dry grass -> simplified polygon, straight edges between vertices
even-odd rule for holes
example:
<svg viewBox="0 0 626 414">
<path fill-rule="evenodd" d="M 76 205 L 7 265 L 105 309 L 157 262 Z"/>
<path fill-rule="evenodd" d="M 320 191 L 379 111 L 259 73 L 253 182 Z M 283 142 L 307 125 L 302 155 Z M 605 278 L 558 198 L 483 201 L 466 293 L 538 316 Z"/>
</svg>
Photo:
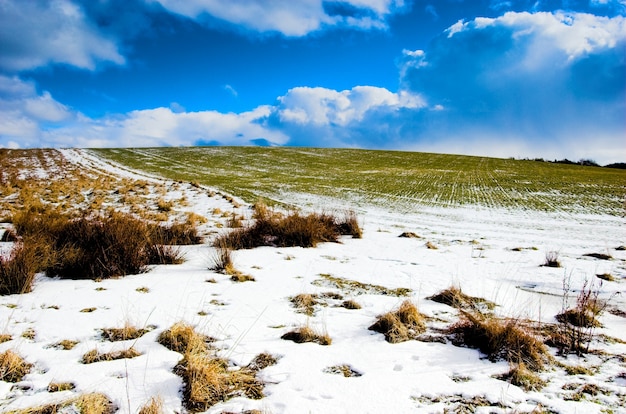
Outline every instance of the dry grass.
<svg viewBox="0 0 626 414">
<path fill-rule="evenodd" d="M 214 339 L 196 332 L 194 327 L 183 322 L 177 322 L 169 329 L 162 332 L 158 338 L 158 342 L 170 350 L 181 353 L 192 352 L 197 352 L 197 350 L 205 350 L 209 348 L 209 343 L 215 340 Z"/>
<path fill-rule="evenodd" d="M 416 306 L 411 301 L 407 300 L 401 304 L 397 310 L 386 313 L 378 317 L 376 322 L 367 329 L 384 334 L 386 340 L 391 343 L 397 343 L 407 341 L 415 338 L 426 330 L 426 326 L 424 322 L 424 316 L 420 314 Z"/>
<path fill-rule="evenodd" d="M 75 389 L 75 384 L 71 382 L 51 382 L 48 386 L 48 392 L 56 392 L 67 391 Z"/>
<path fill-rule="evenodd" d="M 341 307 L 352 310 L 356 310 L 361 309 L 361 305 L 357 302 L 354 300 L 350 299 L 342 302 Z"/>
<path fill-rule="evenodd" d="M 337 374 L 342 375 L 347 378 L 350 377 L 359 377 L 363 375 L 361 373 L 353 369 L 350 365 L 345 364 L 343 365 L 338 365 L 327 367 L 322 371 L 326 373 Z"/>
<path fill-rule="evenodd" d="M 138 338 L 144 335 L 145 333 L 150 332 L 151 329 L 145 328 L 138 328 L 134 326 L 127 322 L 122 328 L 105 328 L 101 330 L 102 335 L 103 339 L 110 341 L 118 341 L 133 340 Z"/>
<path fill-rule="evenodd" d="M 28 374 L 32 366 L 33 365 L 27 362 L 16 353 L 10 350 L 8 350 L 0 354 L 0 381 L 12 382 L 13 383 L 21 381 L 26 374 Z"/>
<path fill-rule="evenodd" d="M 548 251 L 545 255 L 545 260 L 542 266 L 556 268 L 560 268 L 561 264 L 559 258 L 559 252 L 557 251 Z"/>
<path fill-rule="evenodd" d="M 540 378 L 537 374 L 527 368 L 523 362 L 512 366 L 509 372 L 498 378 L 504 380 L 508 380 L 512 384 L 520 387 L 527 391 L 540 391 L 546 384 L 546 382 Z"/>
<path fill-rule="evenodd" d="M 312 316 L 315 312 L 315 305 L 321 303 L 317 300 L 318 296 L 314 294 L 299 294 L 290 298 L 290 301 L 297 310 L 297 312 L 307 314 L 305 315 Z"/>
<path fill-rule="evenodd" d="M 66 340 L 68 339 L 57 342 L 51 346 L 58 349 L 67 350 L 71 350 L 80 342 L 72 340 Z"/>
<path fill-rule="evenodd" d="M 91 393 L 57 403 L 28 408 L 9 412 L 8 414 L 48 414 L 65 413 L 96 414 L 112 414 L 116 411 L 116 407 L 105 395 L 98 393 Z"/>
<path fill-rule="evenodd" d="M 109 361 L 121 359 L 129 359 L 143 355 L 132 347 L 119 351 L 115 351 L 107 353 L 100 353 L 96 348 L 84 354 L 81 360 L 82 363 L 87 364 L 95 363 L 105 361 Z"/>
<path fill-rule="evenodd" d="M 33 284 L 35 274 L 39 269 L 41 258 L 38 252 L 34 245 L 28 245 L 18 242 L 7 257 L 0 255 L 0 295 L 19 294 L 30 292 Z"/>
<path fill-rule="evenodd" d="M 492 310 L 496 305 L 492 302 L 488 301 L 484 298 L 474 297 L 468 295 L 462 292 L 460 288 L 452 286 L 434 295 L 427 298 L 427 299 L 459 309 L 470 310 L 486 310 L 484 309 Z"/>
<path fill-rule="evenodd" d="M 140 408 L 139 414 L 164 414 L 163 407 L 163 402 L 162 398 L 158 397 L 152 397 L 149 401 Z"/>
<path fill-rule="evenodd" d="M 390 296 L 407 296 L 411 293 L 411 289 L 399 287 L 394 289 L 378 285 L 364 283 L 327 274 L 319 274 L 320 278 L 312 282 L 313 285 L 318 286 L 325 286 L 330 288 L 339 289 L 348 294 L 357 295 L 368 294 L 372 294 Z"/>
<path fill-rule="evenodd" d="M 234 249 L 247 249 L 262 246 L 291 247 L 295 246 L 306 247 L 313 247 L 322 242 L 338 242 L 340 235 L 351 235 L 356 238 L 362 236 L 355 214 L 347 215 L 342 221 L 331 214 L 315 213 L 304 216 L 296 212 L 285 215 L 273 211 L 263 204 L 256 203 L 254 214 L 255 222 L 251 225 L 236 229 L 231 232 L 221 236 L 215 241 L 214 245 L 220 247 L 228 247 Z"/>
<path fill-rule="evenodd" d="M 175 373 L 181 377 L 184 383 L 183 396 L 185 407 L 192 412 L 204 411 L 219 402 L 238 396 L 244 396 L 257 399 L 263 397 L 263 383 L 256 378 L 256 370 L 248 367 L 234 370 L 225 359 L 216 357 L 207 345 L 207 337 L 198 333 L 189 325 L 182 323 L 177 323 L 159 336 L 159 342 L 169 349 L 182 353 L 183 358 L 174 369 Z M 259 355 L 257 365 L 267 363 L 268 358 Z"/>
<path fill-rule="evenodd" d="M 247 366 L 249 370 L 257 372 L 275 364 L 278 362 L 278 358 L 268 353 L 261 353 L 256 356 Z"/>
<path fill-rule="evenodd" d="M 479 349 L 483 353 L 492 361 L 503 359 L 517 365 L 523 364 L 531 370 L 540 370 L 551 359 L 544 344 L 525 326 L 517 319 L 502 319 L 481 314 L 477 312 L 472 313 L 461 311 L 461 320 L 450 327 L 449 331 L 453 336 L 453 343 Z"/>
<path fill-rule="evenodd" d="M 12 336 L 8 334 L 0 334 L 0 344 L 12 340 Z"/>
<path fill-rule="evenodd" d="M 303 326 L 292 331 L 288 332 L 281 336 L 281 339 L 290 340 L 297 343 L 304 343 L 311 342 L 316 343 L 322 345 L 330 345 L 332 342 L 332 338 L 326 333 L 320 333 L 308 326 Z"/>
<path fill-rule="evenodd" d="M 555 316 L 559 323 L 559 327 L 553 339 L 562 354 L 573 353 L 580 355 L 589 351 L 589 347 L 593 337 L 594 329 L 601 326 L 597 318 L 604 312 L 608 305 L 608 301 L 601 300 L 599 297 L 602 281 L 599 286 L 594 286 L 593 280 L 590 284 L 586 279 L 576 298 L 576 307 L 565 309 L 567 302 L 568 304 L 571 289 L 569 279 L 565 278 L 563 281 L 563 311 Z"/>
</svg>

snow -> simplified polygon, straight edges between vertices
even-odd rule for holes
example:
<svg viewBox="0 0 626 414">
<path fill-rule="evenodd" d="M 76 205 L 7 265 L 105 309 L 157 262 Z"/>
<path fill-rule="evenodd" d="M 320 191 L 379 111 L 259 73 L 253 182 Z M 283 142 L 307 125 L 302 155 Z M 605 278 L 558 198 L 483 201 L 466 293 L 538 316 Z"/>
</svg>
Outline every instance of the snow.
<svg viewBox="0 0 626 414">
<path fill-rule="evenodd" d="M 235 268 L 257 279 L 253 282 L 236 283 L 221 274 L 209 270 L 213 248 L 208 244 L 182 247 L 186 260 L 182 265 L 154 266 L 148 273 L 98 282 L 61 280 L 38 275 L 31 294 L 0 296 L 0 333 L 10 334 L 14 340 L 0 344 L 0 351 L 14 350 L 35 366 L 18 386 L 0 381 L 0 410 L 7 411 L 58 401 L 81 392 L 104 392 L 118 407 L 120 413 L 136 413 L 153 396 L 161 396 L 166 412 L 183 412 L 181 379 L 172 372 L 181 356 L 157 343 L 158 334 L 180 320 L 194 325 L 197 331 L 218 339 L 219 354 L 244 367 L 259 353 L 267 352 L 279 358 L 278 363 L 261 371 L 265 397 L 259 400 L 237 397 L 212 407 L 207 413 L 236 412 L 253 409 L 274 413 L 370 413 L 441 412 L 462 398 L 484 397 L 492 406 L 476 408 L 476 412 L 525 412 L 540 407 L 561 413 L 599 413 L 608 407 L 616 413 L 625 413 L 626 384 L 624 380 L 626 345 L 622 342 L 592 344 L 615 358 L 592 355 L 564 359 L 567 364 L 599 367 L 595 376 L 568 376 L 559 368 L 550 368 L 539 375 L 549 383 L 543 390 L 528 392 L 494 377 L 509 371 L 507 362 L 489 362 L 478 351 L 446 343 L 411 341 L 389 345 L 382 335 L 367 329 L 378 315 L 392 310 L 407 298 L 342 290 L 324 285 L 321 275 L 325 274 L 389 288 L 408 288 L 421 313 L 437 319 L 428 323 L 429 329 L 447 326 L 459 319 L 456 310 L 425 298 L 453 285 L 461 287 L 465 293 L 496 302 L 496 314 L 553 323 L 555 315 L 563 309 L 563 280 L 570 280 L 574 299 L 585 280 L 593 281 L 611 307 L 625 311 L 626 252 L 614 249 L 626 244 L 623 217 L 472 208 L 425 208 L 415 215 L 361 205 L 357 211 L 364 233 L 362 239 L 343 238 L 340 243 L 326 243 L 310 249 L 265 247 L 234 252 Z M 341 301 L 329 299 L 311 316 L 296 312 L 288 298 L 301 293 L 321 293 L 331 291 L 357 301 L 363 308 L 354 311 L 337 306 Z M 168 182 L 107 163 L 87 151 L 63 150 L 65 158 L 100 172 L 128 178 Z M 212 209 L 237 209 L 220 198 L 206 196 L 207 190 L 190 186 L 184 190 L 191 205 L 182 209 L 210 217 Z M 332 345 L 300 344 L 280 339 L 287 330 L 306 325 L 330 334 Z M 128 322 L 140 327 L 152 325 L 157 327 L 134 341 L 108 342 L 101 340 L 99 329 L 123 326 Z M 88 364 L 79 363 L 83 354 L 95 348 L 104 352 L 127 348 L 131 345 L 143 354 L 137 358 Z M 626 318 L 605 312 L 600 320 L 604 326 L 595 331 L 626 342 Z M 607 392 L 576 401 L 567 399 L 563 385 L 568 383 L 595 383 Z M 350 206 L 309 195 L 289 195 L 308 210 L 334 205 L 338 212 Z M 326 372 L 328 367 L 346 364 L 362 375 L 349 378 Z M 73 381 L 76 390 L 48 394 L 48 383 Z M 558 251 L 562 268 L 540 267 L 548 251 Z M 66 338 L 80 342 L 71 350 L 60 350 L 50 346 Z M 609 253 L 614 259 L 606 261 L 582 256 L 591 253 Z M 619 281 L 600 283 L 595 274 L 610 273 Z M 224 232 L 211 221 L 202 228 L 208 234 Z M 420 239 L 398 238 L 403 231 L 416 232 Z M 34 341 L 21 336 L 29 327 L 35 331 Z M 437 250 L 426 248 L 427 241 L 437 245 Z"/>
</svg>

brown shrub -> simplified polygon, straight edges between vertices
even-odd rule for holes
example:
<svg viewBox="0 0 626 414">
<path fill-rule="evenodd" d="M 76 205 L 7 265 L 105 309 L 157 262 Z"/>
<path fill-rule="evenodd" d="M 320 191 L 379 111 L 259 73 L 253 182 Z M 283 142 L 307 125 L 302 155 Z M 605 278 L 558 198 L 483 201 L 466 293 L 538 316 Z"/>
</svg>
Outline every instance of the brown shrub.
<svg viewBox="0 0 626 414">
<path fill-rule="evenodd" d="M 296 212 L 285 215 L 274 212 L 262 205 L 256 207 L 254 215 L 255 221 L 252 225 L 236 229 L 231 232 L 220 237 L 215 241 L 214 246 L 227 247 L 234 249 L 245 249 L 263 246 L 290 247 L 296 246 L 305 247 L 313 247 L 322 242 L 338 242 L 340 235 L 353 235 L 353 237 L 360 237 L 360 231 L 355 215 L 350 215 L 342 222 L 332 215 L 321 213 L 314 213 L 304 216 Z"/>
<path fill-rule="evenodd" d="M 424 322 L 424 317 L 419 312 L 416 306 L 410 300 L 405 300 L 396 311 L 386 313 L 378 317 L 377 321 L 367 329 L 384 334 L 386 340 L 391 343 L 397 343 L 407 341 L 415 338 L 426 330 L 426 326 Z"/>
<path fill-rule="evenodd" d="M 36 248 L 32 245 L 25 245 L 22 243 L 17 243 L 7 257 L 0 255 L 0 295 L 19 294 L 30 292 L 32 288 L 34 277 L 40 266 L 40 256 Z"/>
</svg>

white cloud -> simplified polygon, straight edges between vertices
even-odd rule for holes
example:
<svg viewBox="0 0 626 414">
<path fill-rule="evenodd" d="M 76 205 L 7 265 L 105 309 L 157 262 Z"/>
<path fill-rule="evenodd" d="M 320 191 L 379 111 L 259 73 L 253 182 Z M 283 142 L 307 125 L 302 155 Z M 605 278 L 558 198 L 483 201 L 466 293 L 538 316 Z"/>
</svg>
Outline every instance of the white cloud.
<svg viewBox="0 0 626 414">
<path fill-rule="evenodd" d="M 231 0 L 226 4 L 221 0 L 145 0 L 149 2 L 157 2 L 170 11 L 195 19 L 204 14 L 260 32 L 273 31 L 289 36 L 302 36 L 326 26 L 344 25 L 361 28 L 386 28 L 385 18 L 398 9 L 404 7 L 404 0 L 347 0 L 339 2 L 327 2 L 331 5 L 339 4 L 353 7 L 368 12 L 355 15 L 328 14 L 324 7 L 324 0 L 273 1 L 257 0 Z"/>
<path fill-rule="evenodd" d="M 113 41 L 104 37 L 94 28 L 89 25 L 81 9 L 69 0 L 35 1 L 13 0 L 0 0 L 0 42 L 2 49 L 0 56 L 0 68 L 10 71 L 17 71 L 44 66 L 50 63 L 63 63 L 86 69 L 94 69 L 99 61 L 108 61 L 122 65 L 125 61 Z"/>
<path fill-rule="evenodd" d="M 619 16 L 611 18 L 583 13 L 575 13 L 557 12 L 553 13 L 545 12 L 530 13 L 526 12 L 508 12 L 497 18 L 477 18 L 472 22 L 458 22 L 447 30 L 449 37 L 466 30 L 481 29 L 498 26 L 507 27 L 514 31 L 513 37 L 518 39 L 525 38 L 535 42 L 533 47 L 537 50 L 556 49 L 565 52 L 570 59 L 574 59 L 601 49 L 612 48 L 620 41 L 626 38 L 626 18 Z"/>
<path fill-rule="evenodd" d="M 338 91 L 320 87 L 299 87 L 289 90 L 287 94 L 279 98 L 280 103 L 277 110 L 280 121 L 301 124 L 313 124 L 318 126 L 329 125 L 345 126 L 349 124 L 362 121 L 368 112 L 382 109 L 393 111 L 402 108 L 419 108 L 425 106 L 425 102 L 417 95 L 406 92 L 393 93 L 384 88 L 369 86 L 357 86 L 349 90 Z"/>
</svg>

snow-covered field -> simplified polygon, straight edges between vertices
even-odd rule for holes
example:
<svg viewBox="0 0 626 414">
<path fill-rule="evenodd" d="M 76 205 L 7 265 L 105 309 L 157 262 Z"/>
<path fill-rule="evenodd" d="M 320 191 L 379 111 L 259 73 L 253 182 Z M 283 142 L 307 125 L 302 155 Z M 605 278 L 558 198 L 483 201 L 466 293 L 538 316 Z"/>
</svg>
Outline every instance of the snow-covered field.
<svg viewBox="0 0 626 414">
<path fill-rule="evenodd" d="M 237 397 L 212 407 L 208 412 L 323 413 L 495 412 L 626 413 L 626 251 L 616 249 L 626 244 L 624 217 L 473 208 L 424 208 L 420 213 L 409 215 L 373 207 L 361 207 L 357 212 L 364 233 L 362 239 L 343 238 L 340 243 L 324 243 L 315 248 L 259 248 L 234 252 L 235 267 L 256 280 L 238 284 L 228 276 L 208 270 L 215 250 L 209 245 L 213 235 L 228 231 L 216 217 L 201 226 L 206 244 L 182 247 L 186 260 L 182 265 L 154 266 L 148 273 L 97 282 L 52 279 L 38 275 L 31 294 L 0 296 L 0 332 L 14 338 L 0 345 L 0 353 L 12 349 L 34 365 L 30 373 L 18 385 L 0 381 L 0 411 L 10 411 L 64 400 L 83 392 L 103 392 L 124 413 L 135 413 L 154 396 L 162 398 L 164 412 L 183 412 L 182 381 L 172 370 L 182 357 L 156 342 L 159 333 L 181 320 L 195 326 L 197 331 L 214 337 L 220 355 L 243 367 L 262 351 L 278 357 L 278 363 L 260 371 L 265 397 L 257 400 Z M 477 350 L 455 346 L 448 341 L 387 343 L 382 335 L 367 329 L 380 314 L 393 310 L 407 298 L 333 285 L 325 275 L 384 287 L 411 289 L 410 298 L 427 317 L 428 333 L 434 335 L 458 320 L 458 310 L 426 298 L 451 286 L 459 286 L 465 293 L 496 302 L 495 314 L 555 324 L 555 315 L 563 310 L 563 282 L 568 281 L 573 289 L 570 306 L 587 280 L 609 302 L 595 334 L 604 335 L 590 345 L 595 352 L 582 356 L 557 357 L 562 364 L 592 368 L 593 374 L 568 375 L 563 367 L 553 363 L 538 375 L 548 383 L 541 391 L 526 391 L 496 377 L 509 371 L 508 362 L 490 362 Z M 188 185 L 178 190 L 190 202 L 173 208 L 211 217 L 216 209 L 250 215 L 248 205 L 234 206 L 222 197 L 211 196 L 208 190 Z M 84 151 L 64 150 L 65 158 L 92 171 L 158 182 L 163 180 L 106 163 Z M 280 338 L 287 331 L 306 325 L 329 334 L 333 342 L 328 347 L 312 343 L 298 344 Z M 154 328 L 137 340 L 122 342 L 103 341 L 100 330 L 129 324 Z M 94 348 L 104 352 L 126 349 L 131 345 L 143 355 L 134 358 L 85 364 L 80 362 L 83 355 Z M 343 299 L 323 297 L 311 317 L 294 309 L 289 298 L 302 293 L 319 294 L 338 293 Z M 308 194 L 290 194 L 290 201 L 316 210 L 341 211 L 349 206 Z M 541 267 L 549 251 L 558 251 L 561 268 Z M 49 383 L 73 382 L 75 390 L 49 393 Z M 347 364 L 357 375 L 347 378 L 329 368 Z M 61 350 L 51 345 L 63 340 L 79 341 L 72 350 Z M 358 302 L 362 308 L 353 310 L 338 306 L 346 298 Z M 584 255 L 599 252 L 613 257 L 605 261 Z M 600 282 L 598 274 L 611 274 L 616 280 Z M 414 232 L 419 238 L 398 238 L 402 232 Z M 587 383 L 594 385 L 595 392 L 581 392 Z M 5 252 L 12 246 L 1 242 L 0 247 Z"/>
</svg>

